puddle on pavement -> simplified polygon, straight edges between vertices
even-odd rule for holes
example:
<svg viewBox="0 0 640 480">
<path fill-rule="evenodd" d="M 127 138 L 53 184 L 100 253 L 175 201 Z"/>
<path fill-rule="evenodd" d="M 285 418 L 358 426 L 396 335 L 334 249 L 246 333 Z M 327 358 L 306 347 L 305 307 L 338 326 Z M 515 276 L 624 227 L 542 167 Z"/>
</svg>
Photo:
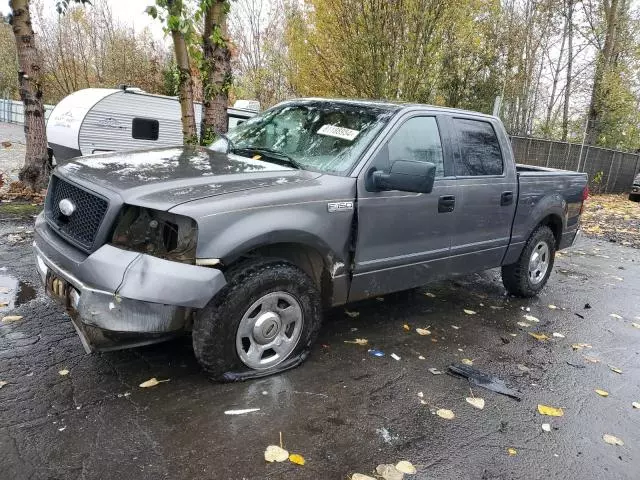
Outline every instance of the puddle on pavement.
<svg viewBox="0 0 640 480">
<path fill-rule="evenodd" d="M 37 293 L 35 288 L 9 275 L 0 275 L 0 312 L 8 311 L 30 301 L 35 298 Z"/>
</svg>

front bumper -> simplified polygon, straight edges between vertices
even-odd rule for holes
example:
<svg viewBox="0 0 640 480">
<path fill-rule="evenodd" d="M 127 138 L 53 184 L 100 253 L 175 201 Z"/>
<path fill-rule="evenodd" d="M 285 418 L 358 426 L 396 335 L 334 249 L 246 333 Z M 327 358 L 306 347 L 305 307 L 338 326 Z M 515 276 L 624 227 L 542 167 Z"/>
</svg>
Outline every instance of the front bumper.
<svg viewBox="0 0 640 480">
<path fill-rule="evenodd" d="M 125 348 L 160 341 L 180 333 L 190 324 L 192 313 L 205 305 L 226 283 L 223 273 L 217 269 L 179 263 L 105 245 L 89 255 L 84 254 L 67 243 L 54 232 L 41 215 L 36 219 L 34 247 L 37 268 L 49 295 L 65 305 L 87 351 Z M 64 281 L 53 283 L 57 278 Z"/>
</svg>

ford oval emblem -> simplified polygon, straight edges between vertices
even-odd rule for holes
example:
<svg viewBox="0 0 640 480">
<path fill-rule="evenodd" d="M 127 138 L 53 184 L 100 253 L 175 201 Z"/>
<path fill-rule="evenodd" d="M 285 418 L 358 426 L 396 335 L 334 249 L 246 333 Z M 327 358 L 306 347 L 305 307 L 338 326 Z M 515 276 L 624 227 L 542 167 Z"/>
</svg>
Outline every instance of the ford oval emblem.
<svg viewBox="0 0 640 480">
<path fill-rule="evenodd" d="M 68 217 L 72 215 L 75 211 L 76 209 L 76 205 L 69 199 L 64 198 L 66 199 L 62 199 L 59 203 L 59 206 L 60 212 L 64 215 Z"/>
</svg>

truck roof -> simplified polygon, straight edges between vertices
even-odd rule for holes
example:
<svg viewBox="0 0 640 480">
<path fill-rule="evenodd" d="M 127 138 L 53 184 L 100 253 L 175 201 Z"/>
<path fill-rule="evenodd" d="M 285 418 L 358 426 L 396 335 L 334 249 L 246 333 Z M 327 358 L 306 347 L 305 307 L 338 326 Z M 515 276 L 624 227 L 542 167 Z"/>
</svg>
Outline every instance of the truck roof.
<svg viewBox="0 0 640 480">
<path fill-rule="evenodd" d="M 396 101 L 373 100 L 353 99 L 328 98 L 312 97 L 304 97 L 290 100 L 290 102 L 303 101 L 332 102 L 353 105 L 373 106 L 391 111 L 398 111 L 404 109 L 409 109 L 418 108 L 449 113 L 470 114 L 477 116 L 492 118 L 498 118 L 492 115 L 480 112 L 455 108 L 424 104 Z"/>
</svg>

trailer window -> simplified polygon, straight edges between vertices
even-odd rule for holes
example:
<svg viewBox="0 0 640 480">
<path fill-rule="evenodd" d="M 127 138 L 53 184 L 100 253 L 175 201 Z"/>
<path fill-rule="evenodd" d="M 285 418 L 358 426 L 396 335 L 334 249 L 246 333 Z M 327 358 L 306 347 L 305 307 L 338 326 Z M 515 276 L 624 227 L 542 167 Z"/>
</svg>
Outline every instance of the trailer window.
<svg viewBox="0 0 640 480">
<path fill-rule="evenodd" d="M 140 118 L 134 118 L 132 121 L 132 136 L 134 139 L 149 140 L 158 140 L 159 134 L 159 120 Z"/>
</svg>

